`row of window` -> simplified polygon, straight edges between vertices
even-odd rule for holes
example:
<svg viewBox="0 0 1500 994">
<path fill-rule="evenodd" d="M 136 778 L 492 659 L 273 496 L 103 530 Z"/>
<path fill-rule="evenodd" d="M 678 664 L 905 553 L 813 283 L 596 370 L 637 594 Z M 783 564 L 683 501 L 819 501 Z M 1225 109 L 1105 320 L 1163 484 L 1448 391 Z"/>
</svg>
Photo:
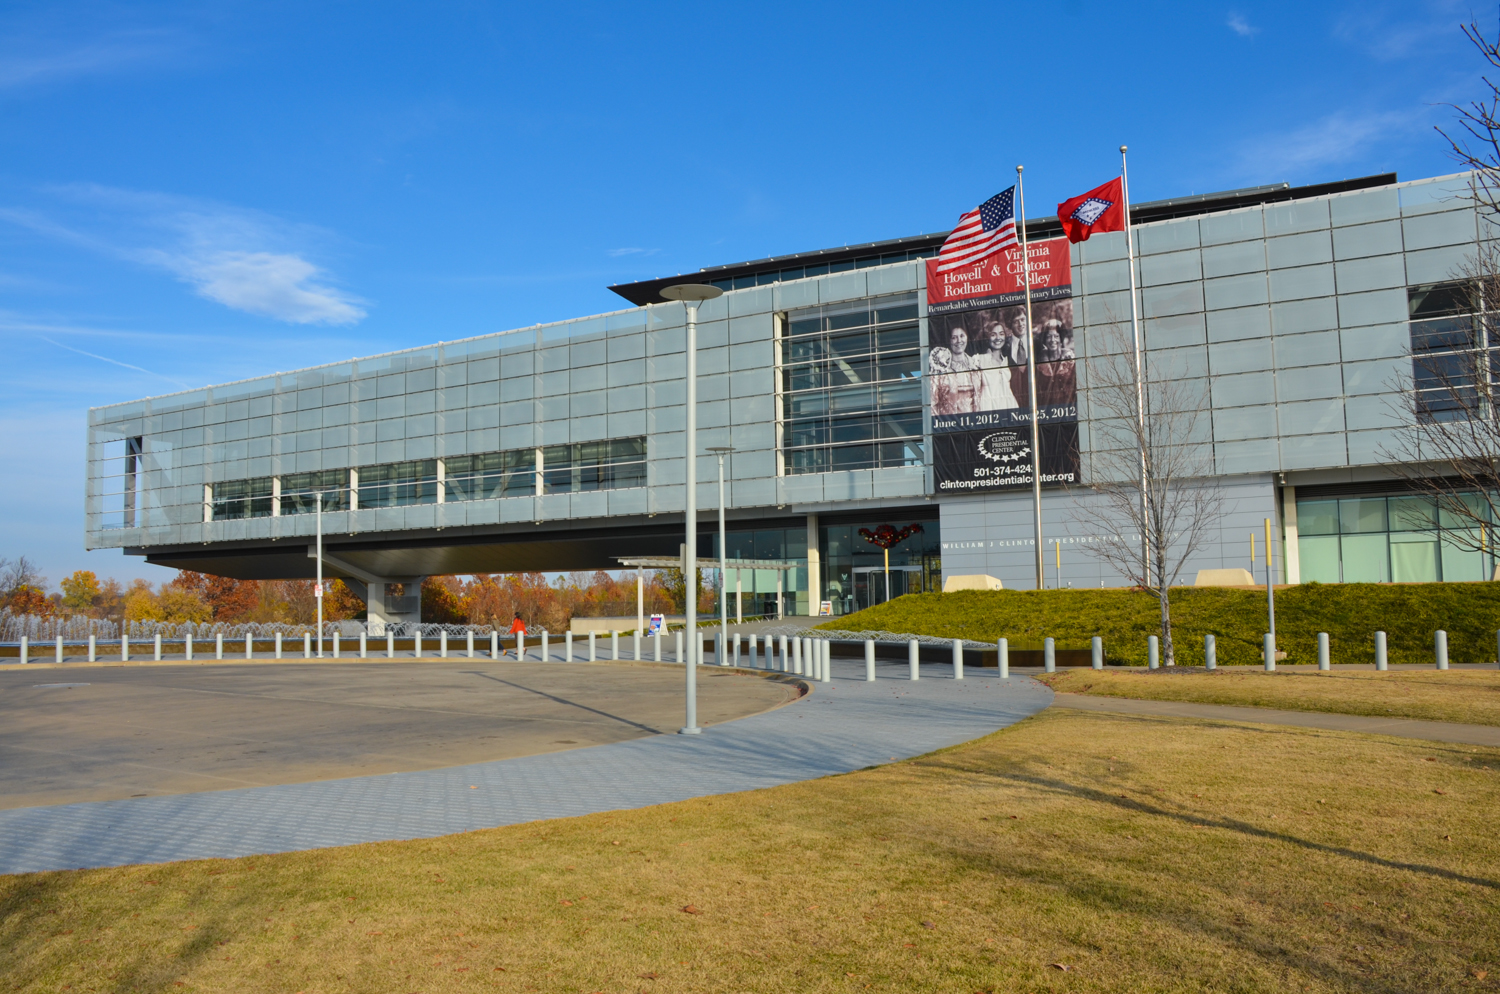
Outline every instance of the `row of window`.
<svg viewBox="0 0 1500 994">
<path fill-rule="evenodd" d="M 212 521 L 313 513 L 320 502 L 324 511 L 404 506 L 521 496 L 594 491 L 646 486 L 646 437 L 630 438 L 512 450 L 441 459 L 419 460 L 225 482 L 211 485 L 205 492 L 205 520 Z"/>
<path fill-rule="evenodd" d="M 1424 421 L 1462 420 L 1481 412 L 1481 394 L 1488 398 L 1500 381 L 1496 368 L 1500 361 L 1500 351 L 1491 347 L 1499 340 L 1492 307 L 1482 300 L 1480 286 L 1462 281 L 1409 287 L 1408 292 L 1413 379 L 1417 416 Z"/>
<path fill-rule="evenodd" d="M 1494 567 L 1493 547 L 1484 527 L 1476 528 L 1473 520 L 1439 507 L 1434 499 L 1422 496 L 1399 496 L 1297 501 L 1298 546 L 1301 582 L 1401 582 L 1476 581 L 1489 579 Z M 1465 501 L 1480 520 L 1487 518 L 1486 503 L 1476 496 Z"/>
<path fill-rule="evenodd" d="M 783 324 L 781 384 L 783 466 L 787 474 L 923 465 L 921 358 L 916 294 L 902 293 L 851 303 L 789 311 Z"/>
<path fill-rule="evenodd" d="M 726 291 L 820 276 L 841 272 L 933 257 L 938 254 L 938 247 L 929 247 L 867 256 L 841 262 L 786 267 L 779 270 L 731 278 L 712 280 L 711 284 Z"/>
</svg>

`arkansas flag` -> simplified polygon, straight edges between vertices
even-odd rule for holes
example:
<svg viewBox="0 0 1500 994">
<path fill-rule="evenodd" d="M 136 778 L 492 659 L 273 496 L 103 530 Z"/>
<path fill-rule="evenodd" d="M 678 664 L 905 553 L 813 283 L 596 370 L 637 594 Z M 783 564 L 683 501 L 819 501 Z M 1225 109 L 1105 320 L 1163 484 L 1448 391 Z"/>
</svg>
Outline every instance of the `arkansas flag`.
<svg viewBox="0 0 1500 994">
<path fill-rule="evenodd" d="M 1123 188 L 1122 179 L 1118 177 L 1086 193 L 1070 199 L 1058 205 L 1058 217 L 1070 242 L 1075 243 L 1087 240 L 1092 234 L 1125 230 L 1125 220 Z"/>
</svg>

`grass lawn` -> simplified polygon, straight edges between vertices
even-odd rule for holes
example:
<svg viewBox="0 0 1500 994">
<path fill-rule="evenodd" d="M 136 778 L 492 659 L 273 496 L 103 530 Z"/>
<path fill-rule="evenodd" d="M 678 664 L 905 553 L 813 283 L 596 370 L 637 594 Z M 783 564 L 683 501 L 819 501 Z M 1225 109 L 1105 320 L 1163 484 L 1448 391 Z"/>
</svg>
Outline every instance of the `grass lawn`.
<svg viewBox="0 0 1500 994">
<path fill-rule="evenodd" d="M 913 761 L 778 789 L 421 841 L 232 860 L 0 878 L 0 979 L 16 991 L 596 992 L 1352 991 L 1493 989 L 1500 980 L 1500 841 L 1493 829 L 1500 751 L 1315 731 L 1050 711 L 995 736 Z"/>
<path fill-rule="evenodd" d="M 1435 630 L 1448 631 L 1450 661 L 1460 663 L 1496 662 L 1496 633 L 1500 628 L 1500 583 L 1455 584 L 1301 584 L 1276 591 L 1278 647 L 1291 663 L 1316 663 L 1316 635 L 1329 632 L 1333 663 L 1373 663 L 1373 632 L 1388 632 L 1388 658 L 1391 663 L 1431 663 Z M 1087 649 L 1093 635 L 1102 636 L 1109 662 L 1145 666 L 1148 636 L 1159 632 L 1158 605 L 1152 594 L 1126 589 L 1081 589 L 908 595 L 820 626 L 829 629 L 880 630 L 991 642 L 1005 636 L 1015 648 L 1040 648 L 1044 637 L 1053 636 L 1059 648 Z M 1215 633 L 1218 663 L 1259 664 L 1267 621 L 1265 590 L 1181 587 L 1170 591 L 1178 664 L 1202 665 L 1204 634 Z"/>
<path fill-rule="evenodd" d="M 1339 670 L 1326 672 L 1279 670 L 1273 673 L 1254 670 L 1159 670 L 1097 671 L 1089 669 L 1060 671 L 1038 677 L 1056 691 L 1118 697 L 1273 708 L 1494 725 L 1500 725 L 1500 671 L 1473 671 L 1400 670 L 1383 672 Z"/>
</svg>

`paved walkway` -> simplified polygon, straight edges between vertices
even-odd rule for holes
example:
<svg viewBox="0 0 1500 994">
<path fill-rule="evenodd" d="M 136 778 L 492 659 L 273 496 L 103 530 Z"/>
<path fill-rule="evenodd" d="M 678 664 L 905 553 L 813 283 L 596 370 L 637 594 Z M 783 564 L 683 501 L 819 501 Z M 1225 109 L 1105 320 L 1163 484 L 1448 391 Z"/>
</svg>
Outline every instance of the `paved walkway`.
<svg viewBox="0 0 1500 994">
<path fill-rule="evenodd" d="M 1500 727 L 1493 726 L 1262 708 L 1122 698 L 1104 696 L 1062 693 L 1054 695 L 1053 706 L 1096 712 L 1193 718 L 1269 724 L 1385 735 L 1451 743 L 1500 747 Z"/>
<path fill-rule="evenodd" d="M 1034 714 L 1052 702 L 1051 690 L 1023 676 L 1001 683 L 993 671 L 970 670 L 963 681 L 953 681 L 950 666 L 924 665 L 921 682 L 907 681 L 905 664 L 880 666 L 876 683 L 863 682 L 863 663 L 834 660 L 832 684 L 817 684 L 809 697 L 773 711 L 709 727 L 699 736 L 666 735 L 563 752 L 425 771 L 215 792 L 0 811 L 0 874 L 292 851 L 376 841 L 422 838 L 536 820 L 640 807 L 702 796 L 750 790 L 842 773 L 966 742 Z"/>
</svg>

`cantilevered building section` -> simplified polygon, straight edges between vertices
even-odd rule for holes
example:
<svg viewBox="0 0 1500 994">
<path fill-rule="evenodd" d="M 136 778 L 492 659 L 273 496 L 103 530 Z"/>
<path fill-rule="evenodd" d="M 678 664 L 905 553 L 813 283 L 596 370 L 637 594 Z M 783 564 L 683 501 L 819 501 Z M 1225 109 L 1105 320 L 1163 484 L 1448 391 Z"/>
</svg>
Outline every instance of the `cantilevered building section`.
<svg viewBox="0 0 1500 994">
<path fill-rule="evenodd" d="M 1029 489 L 955 493 L 935 485 L 932 388 L 933 338 L 957 323 L 928 313 L 925 264 L 943 240 L 939 233 L 706 269 L 702 273 L 615 286 L 629 309 L 94 409 L 90 413 L 87 545 L 122 548 L 154 563 L 244 578 L 310 578 L 315 511 L 321 501 L 327 569 L 370 594 L 372 617 L 407 618 L 419 608 L 400 587 L 428 574 L 614 568 L 621 557 L 678 556 L 684 503 L 684 308 L 658 295 L 670 283 L 702 280 L 728 291 L 699 310 L 699 509 L 717 508 L 716 460 L 707 447 L 728 445 L 729 558 L 798 561 L 786 581 L 801 614 L 828 600 L 839 615 L 885 598 L 881 551 L 858 534 L 882 525 L 922 525 L 892 550 L 893 594 L 941 588 L 943 576 L 988 574 L 1017 589 L 1035 585 Z M 1404 183 L 1386 175 L 1311 187 L 1270 186 L 1140 205 L 1133 211 L 1147 359 L 1183 369 L 1203 387 L 1213 465 L 1231 498 L 1214 539 L 1188 570 L 1245 566 L 1248 533 L 1273 517 L 1284 581 L 1488 579 L 1495 563 L 1444 540 L 1444 523 L 1402 484 L 1383 454 L 1396 448 L 1393 384 L 1412 375 L 1411 344 L 1439 314 L 1427 313 L 1482 237 L 1466 174 Z M 1089 477 L 1089 332 L 1130 311 L 1123 238 L 1116 234 L 1072 246 L 1069 362 L 1076 362 L 1078 476 Z M 1061 542 L 1060 582 L 1082 587 L 1124 582 L 1090 556 L 1073 510 L 1089 493 L 1076 485 L 1045 491 L 1045 535 Z M 769 570 L 745 581 L 747 600 L 773 598 L 778 576 Z M 1028 225 L 1031 241 L 1058 236 L 1055 218 Z M 702 529 L 701 556 L 717 556 L 715 529 Z"/>
</svg>

